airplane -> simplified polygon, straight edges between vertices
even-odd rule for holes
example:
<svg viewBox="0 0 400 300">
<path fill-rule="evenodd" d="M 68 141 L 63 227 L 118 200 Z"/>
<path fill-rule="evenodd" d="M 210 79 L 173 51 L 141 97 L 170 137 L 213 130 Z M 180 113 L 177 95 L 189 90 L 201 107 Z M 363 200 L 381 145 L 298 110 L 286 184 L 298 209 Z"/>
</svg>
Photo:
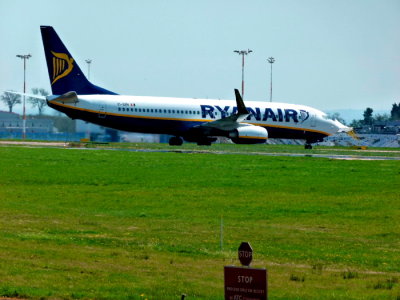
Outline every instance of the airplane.
<svg viewBox="0 0 400 300">
<path fill-rule="evenodd" d="M 210 145 L 220 137 L 225 137 L 237 144 L 251 144 L 266 143 L 268 138 L 292 139 L 300 139 L 305 140 L 305 149 L 312 149 L 312 144 L 322 141 L 325 137 L 340 132 L 348 132 L 352 130 L 338 121 L 329 119 L 327 115 L 321 111 L 308 106 L 284 103 L 247 101 L 245 105 L 240 93 L 235 89 L 235 101 L 229 100 L 222 100 L 119 95 L 89 82 L 80 68 L 55 31 L 52 26 L 41 26 L 41 31 L 45 54 L 52 91 L 52 95 L 46 97 L 48 106 L 65 114 L 72 119 L 79 119 L 106 127 L 125 131 L 134 132 L 172 135 L 168 142 L 172 146 L 180 146 L 184 141 L 197 143 L 199 145 Z"/>
</svg>

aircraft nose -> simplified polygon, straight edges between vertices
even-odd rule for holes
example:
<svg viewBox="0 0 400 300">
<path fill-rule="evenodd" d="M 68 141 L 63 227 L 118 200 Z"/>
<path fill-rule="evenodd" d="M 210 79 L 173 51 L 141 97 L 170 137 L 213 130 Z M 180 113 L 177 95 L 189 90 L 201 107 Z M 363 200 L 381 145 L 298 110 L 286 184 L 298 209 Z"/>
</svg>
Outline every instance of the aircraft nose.
<svg viewBox="0 0 400 300">
<path fill-rule="evenodd" d="M 352 128 L 345 125 L 338 121 L 339 120 L 334 120 L 333 122 L 333 126 L 336 128 L 337 132 L 348 132 L 352 130 Z"/>
</svg>

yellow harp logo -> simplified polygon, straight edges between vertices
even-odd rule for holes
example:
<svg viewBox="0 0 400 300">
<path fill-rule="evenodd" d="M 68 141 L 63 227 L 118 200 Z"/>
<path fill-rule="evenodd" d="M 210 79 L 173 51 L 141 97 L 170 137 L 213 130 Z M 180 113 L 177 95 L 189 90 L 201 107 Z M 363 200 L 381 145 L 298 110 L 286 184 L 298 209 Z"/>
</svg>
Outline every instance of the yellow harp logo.
<svg viewBox="0 0 400 300">
<path fill-rule="evenodd" d="M 68 56 L 67 54 L 63 53 L 56 53 L 52 51 L 51 52 L 53 55 L 53 79 L 52 84 L 53 84 L 60 79 L 66 76 L 72 71 L 74 59 L 69 57 Z"/>
</svg>

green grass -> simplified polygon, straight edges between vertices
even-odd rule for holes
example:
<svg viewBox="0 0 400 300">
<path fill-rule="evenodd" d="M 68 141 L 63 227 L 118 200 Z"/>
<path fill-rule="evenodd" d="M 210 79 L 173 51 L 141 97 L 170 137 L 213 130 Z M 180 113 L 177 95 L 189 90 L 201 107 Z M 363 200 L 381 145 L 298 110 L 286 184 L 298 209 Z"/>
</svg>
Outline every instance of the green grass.
<svg viewBox="0 0 400 300">
<path fill-rule="evenodd" d="M 271 299 L 400 299 L 400 161 L 344 161 L 307 157 L 281 157 L 172 153 L 150 153 L 119 151 L 0 147 L 0 296 L 41 299 L 180 299 L 180 294 L 187 293 L 187 299 L 223 299 L 223 265 L 238 264 L 237 248 L 242 241 L 250 241 L 254 250 L 253 267 L 267 267 L 269 274 L 269 294 Z M 220 250 L 220 224 L 222 216 L 224 225 L 224 245 Z"/>
<path fill-rule="evenodd" d="M 182 151 L 189 150 L 215 153 L 220 151 L 224 151 L 232 153 L 285 153 L 308 154 L 326 154 L 328 153 L 338 155 L 374 156 L 400 157 L 400 148 L 380 148 L 372 147 L 362 150 L 354 148 L 339 146 L 333 147 L 321 146 L 315 145 L 312 150 L 304 149 L 304 145 L 267 145 L 263 144 L 255 145 L 216 144 L 214 144 L 210 147 L 198 146 L 192 143 L 185 143 L 181 146 L 177 147 L 172 147 L 167 144 L 159 143 L 108 143 L 103 145 L 94 143 L 76 143 L 76 145 L 91 148 L 91 147 L 96 148 L 141 149 L 149 149 L 174 151 Z"/>
</svg>

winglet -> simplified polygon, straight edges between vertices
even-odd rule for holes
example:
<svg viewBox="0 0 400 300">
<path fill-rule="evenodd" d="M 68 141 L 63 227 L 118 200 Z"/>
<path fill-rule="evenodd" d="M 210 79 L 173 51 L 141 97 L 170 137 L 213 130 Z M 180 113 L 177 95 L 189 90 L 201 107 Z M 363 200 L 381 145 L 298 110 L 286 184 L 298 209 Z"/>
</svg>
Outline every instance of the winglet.
<svg viewBox="0 0 400 300">
<path fill-rule="evenodd" d="M 249 113 L 245 105 L 238 89 L 235 89 L 235 94 L 237 106 L 238 111 L 238 115 L 246 114 L 250 114 Z"/>
</svg>

